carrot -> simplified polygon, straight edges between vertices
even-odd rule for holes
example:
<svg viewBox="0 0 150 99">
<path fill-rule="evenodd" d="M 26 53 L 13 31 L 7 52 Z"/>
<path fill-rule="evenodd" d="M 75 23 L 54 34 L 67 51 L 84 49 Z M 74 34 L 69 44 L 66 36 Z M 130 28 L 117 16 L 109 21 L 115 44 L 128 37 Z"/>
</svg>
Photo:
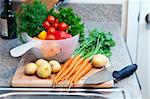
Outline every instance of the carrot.
<svg viewBox="0 0 150 99">
<path fill-rule="evenodd" d="M 64 71 L 69 65 L 72 61 L 72 58 L 70 58 L 64 63 L 66 64 L 63 64 L 62 68 L 57 74 L 54 80 L 54 84 L 56 84 L 56 80 Z"/>
<path fill-rule="evenodd" d="M 76 63 L 81 56 L 79 55 L 78 55 L 74 57 L 71 63 L 68 68 L 64 69 L 66 70 L 62 72 L 60 76 L 56 79 L 56 83 L 63 77 L 67 75 Z"/>
<path fill-rule="evenodd" d="M 76 84 L 78 80 L 86 74 L 92 69 L 92 66 L 89 62 L 88 65 L 80 72 L 78 74 L 75 78 L 74 80 L 74 84 Z"/>
<path fill-rule="evenodd" d="M 74 74 L 72 79 L 71 79 L 70 83 L 73 83 L 74 80 L 77 75 L 81 72 L 83 71 L 81 70 L 85 70 L 84 69 L 89 62 L 91 60 L 88 58 L 86 58 L 80 66 L 76 73 Z"/>
<path fill-rule="evenodd" d="M 72 74 L 74 74 L 76 70 L 76 69 L 78 66 L 79 65 L 82 63 L 84 58 L 80 58 L 73 68 L 66 77 L 65 80 L 66 78 L 66 80 L 72 76 Z"/>
<path fill-rule="evenodd" d="M 66 64 L 63 64 L 62 68 L 57 74 L 55 78 L 57 79 L 66 68 L 68 67 L 72 60 L 72 58 L 68 59 L 65 63 Z"/>
</svg>

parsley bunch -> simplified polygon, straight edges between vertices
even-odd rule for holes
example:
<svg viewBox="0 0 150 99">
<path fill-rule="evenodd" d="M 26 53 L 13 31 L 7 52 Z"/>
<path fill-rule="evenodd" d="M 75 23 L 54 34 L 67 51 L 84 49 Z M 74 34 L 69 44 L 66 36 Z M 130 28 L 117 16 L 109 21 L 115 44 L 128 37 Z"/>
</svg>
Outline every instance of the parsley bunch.
<svg viewBox="0 0 150 99">
<path fill-rule="evenodd" d="M 27 3 L 22 5 L 19 12 L 18 12 L 17 16 L 18 30 L 17 28 L 18 32 L 18 36 L 19 35 L 23 32 L 27 32 L 29 36 L 34 37 L 32 36 L 36 36 L 43 30 L 44 30 L 43 26 L 42 25 L 43 22 L 47 16 L 48 12 L 46 8 L 45 4 L 41 3 L 41 1 L 39 0 L 35 0 L 33 4 Z"/>
</svg>

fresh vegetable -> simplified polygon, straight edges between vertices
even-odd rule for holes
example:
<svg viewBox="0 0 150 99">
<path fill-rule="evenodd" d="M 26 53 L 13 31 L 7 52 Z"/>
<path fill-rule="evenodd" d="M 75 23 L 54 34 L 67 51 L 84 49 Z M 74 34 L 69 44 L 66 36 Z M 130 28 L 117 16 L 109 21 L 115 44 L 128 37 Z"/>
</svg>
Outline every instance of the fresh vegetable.
<svg viewBox="0 0 150 99">
<path fill-rule="evenodd" d="M 66 69 L 70 64 L 72 62 L 72 58 L 69 58 L 62 67 L 61 69 L 57 74 L 55 78 L 55 80 L 58 79 L 61 75 Z M 57 81 L 55 81 L 55 82 L 56 82 Z"/>
<path fill-rule="evenodd" d="M 83 62 L 84 58 L 80 58 L 76 64 L 75 64 L 73 68 L 65 78 L 65 80 L 67 80 L 75 73 L 78 66 Z"/>
<path fill-rule="evenodd" d="M 55 40 L 55 36 L 52 34 L 48 34 L 46 38 L 46 40 Z"/>
<path fill-rule="evenodd" d="M 56 19 L 57 17 L 60 23 L 62 22 L 66 23 L 69 27 L 68 29 L 68 33 L 69 33 L 73 36 L 77 35 L 78 33 L 80 36 L 80 40 L 78 41 L 83 42 L 85 40 L 84 35 L 84 25 L 82 21 L 81 22 L 81 17 L 80 17 L 76 14 L 72 8 L 67 8 L 63 7 L 65 8 L 61 8 L 57 9 L 59 10 L 59 13 L 58 13 L 54 11 L 54 8 L 50 10 L 49 9 L 48 15 L 51 15 L 55 17 Z"/>
<path fill-rule="evenodd" d="M 54 60 L 51 60 L 49 63 L 52 69 L 52 73 L 56 73 L 60 71 L 61 67 L 60 63 Z"/>
<path fill-rule="evenodd" d="M 43 64 L 48 63 L 46 60 L 42 59 L 38 59 L 38 61 L 37 59 L 35 63 L 38 67 Z"/>
<path fill-rule="evenodd" d="M 52 26 L 57 30 L 59 26 L 59 23 L 55 22 Z"/>
<path fill-rule="evenodd" d="M 53 16 L 49 16 L 48 15 L 47 20 L 49 23 L 54 23 L 55 22 L 55 18 Z"/>
<path fill-rule="evenodd" d="M 48 27 L 47 33 L 49 34 L 53 34 L 55 32 L 55 28 L 54 27 L 50 27 L 49 29 Z"/>
<path fill-rule="evenodd" d="M 71 58 L 73 60 L 76 58 L 76 57 L 80 55 L 80 58 L 75 63 L 77 64 L 72 65 L 73 63 L 73 61 L 65 68 L 65 71 L 57 73 L 60 75 L 55 79 L 55 83 L 56 85 L 59 81 L 64 80 L 69 80 L 71 85 L 74 84 L 84 75 L 90 70 L 91 70 L 92 67 L 90 61 L 95 56 L 98 54 L 103 54 L 109 57 L 111 54 L 111 46 L 112 48 L 115 44 L 114 40 L 112 39 L 112 35 L 109 33 L 101 31 L 96 30 L 92 30 L 94 31 L 91 31 L 89 37 L 84 41 L 80 44 L 79 49 L 78 47 Z M 95 59 L 93 59 L 93 63 L 96 59 L 99 59 L 97 58 Z M 83 63 L 82 60 L 82 59 L 84 59 Z M 100 63 L 96 64 L 96 67 L 98 64 Z M 88 68 L 87 66 L 88 64 Z"/>
<path fill-rule="evenodd" d="M 94 56 L 92 60 L 92 66 L 95 67 L 103 67 L 108 65 L 109 64 L 109 60 L 106 56 L 101 54 L 98 54 Z"/>
<path fill-rule="evenodd" d="M 50 27 L 50 25 L 48 21 L 44 21 L 43 24 L 42 24 L 45 29 L 49 29 Z"/>
<path fill-rule="evenodd" d="M 70 82 L 71 84 L 74 83 L 75 79 L 80 73 L 84 71 L 84 70 L 87 65 L 88 63 L 89 65 L 90 59 L 88 58 L 86 58 L 80 66 L 78 70 L 73 76 L 72 80 Z M 75 83 L 76 83 L 76 82 L 75 81 Z"/>
<path fill-rule="evenodd" d="M 62 22 L 59 24 L 59 30 L 64 31 L 66 31 L 68 29 L 68 25 L 66 23 Z"/>
<path fill-rule="evenodd" d="M 38 36 L 39 39 L 44 40 L 45 40 L 47 36 L 47 32 L 45 31 L 44 31 L 40 32 L 40 34 Z"/>
<path fill-rule="evenodd" d="M 78 80 L 86 74 L 92 69 L 92 65 L 89 63 L 88 62 L 87 67 L 86 65 L 84 69 L 81 69 L 83 70 L 79 72 L 77 76 L 76 76 L 74 80 L 74 84 L 76 84 Z"/>
<path fill-rule="evenodd" d="M 34 63 L 28 63 L 25 67 L 25 73 L 29 75 L 31 75 L 35 74 L 35 73 L 37 69 L 37 65 Z"/>
<path fill-rule="evenodd" d="M 82 56 L 78 55 L 74 57 L 68 68 L 66 68 L 66 70 L 56 79 L 56 83 L 59 82 L 60 78 L 61 79 L 69 73 L 72 69 L 78 60 L 78 59 Z"/>
<path fill-rule="evenodd" d="M 66 33 L 63 31 L 56 31 L 54 32 L 55 38 L 55 39 L 60 40 L 61 39 L 65 39 L 66 37 Z"/>
<path fill-rule="evenodd" d="M 46 78 L 50 76 L 52 71 L 51 66 L 49 64 L 45 63 L 41 64 L 37 69 L 37 72 L 36 73 L 38 77 L 42 78 Z"/>
<path fill-rule="evenodd" d="M 38 35 L 42 30 L 44 30 L 43 26 L 42 25 L 42 24 L 47 16 L 48 14 L 48 12 L 46 8 L 45 4 L 41 3 L 41 1 L 39 0 L 35 0 L 34 3 L 26 3 L 21 5 L 20 9 L 17 14 L 17 26 L 18 30 L 17 28 L 18 36 L 19 36 L 22 34 L 20 33 L 27 32 L 29 36 L 33 37 Z"/>
</svg>

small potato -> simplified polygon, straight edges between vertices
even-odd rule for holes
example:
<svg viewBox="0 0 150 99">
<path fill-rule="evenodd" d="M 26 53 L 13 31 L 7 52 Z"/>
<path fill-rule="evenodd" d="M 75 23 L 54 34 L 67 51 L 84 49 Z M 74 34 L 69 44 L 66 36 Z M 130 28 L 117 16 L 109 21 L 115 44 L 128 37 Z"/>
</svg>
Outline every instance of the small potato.
<svg viewBox="0 0 150 99">
<path fill-rule="evenodd" d="M 52 68 L 52 73 L 56 73 L 60 71 L 61 67 L 60 63 L 54 60 L 50 61 L 49 63 Z"/>
<path fill-rule="evenodd" d="M 34 63 L 28 63 L 25 68 L 25 73 L 29 75 L 31 75 L 35 74 L 35 73 L 37 69 L 37 65 Z"/>
<path fill-rule="evenodd" d="M 49 64 L 45 63 L 43 64 L 41 64 L 38 68 L 36 73 L 38 77 L 42 78 L 46 78 L 50 76 L 52 71 L 51 66 Z"/>
<path fill-rule="evenodd" d="M 98 68 L 106 66 L 109 64 L 109 60 L 105 55 L 101 54 L 98 54 L 94 56 L 92 60 L 92 66 Z"/>
<path fill-rule="evenodd" d="M 39 59 L 35 62 L 38 67 L 43 64 L 45 63 L 49 63 L 45 60 L 43 59 Z"/>
</svg>

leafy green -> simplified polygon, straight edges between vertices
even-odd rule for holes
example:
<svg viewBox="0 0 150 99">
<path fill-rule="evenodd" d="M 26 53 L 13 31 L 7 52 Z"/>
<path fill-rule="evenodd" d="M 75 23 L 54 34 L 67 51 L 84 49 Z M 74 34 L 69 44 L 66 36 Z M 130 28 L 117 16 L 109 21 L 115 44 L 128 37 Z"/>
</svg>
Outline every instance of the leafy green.
<svg viewBox="0 0 150 99">
<path fill-rule="evenodd" d="M 22 32 L 27 32 L 29 36 L 34 37 L 32 36 L 36 36 L 44 29 L 42 25 L 43 22 L 47 16 L 48 12 L 45 5 L 43 3 L 42 4 L 40 0 L 35 0 L 33 4 L 27 3 L 22 5 L 20 10 L 17 15 L 17 20 L 18 32 L 19 36 Z"/>
<path fill-rule="evenodd" d="M 72 8 L 59 8 L 59 12 L 57 12 L 53 9 L 50 10 L 48 14 L 51 15 L 52 15 L 57 18 L 58 18 L 60 22 L 64 22 L 68 24 L 69 26 L 68 32 L 72 34 L 74 36 L 78 34 L 80 35 L 80 42 L 84 41 L 84 25 L 81 21 L 81 17 L 80 17 L 76 14 Z"/>
<path fill-rule="evenodd" d="M 109 32 L 100 31 L 96 29 L 95 29 L 91 31 L 88 38 L 80 44 L 79 48 L 75 51 L 74 55 L 81 54 L 83 56 L 85 57 L 83 58 L 88 58 L 88 57 L 92 58 L 95 54 L 100 54 L 98 53 L 106 55 L 107 57 L 111 56 L 111 47 L 115 46 L 115 42 L 112 37 L 112 34 Z"/>
</svg>

